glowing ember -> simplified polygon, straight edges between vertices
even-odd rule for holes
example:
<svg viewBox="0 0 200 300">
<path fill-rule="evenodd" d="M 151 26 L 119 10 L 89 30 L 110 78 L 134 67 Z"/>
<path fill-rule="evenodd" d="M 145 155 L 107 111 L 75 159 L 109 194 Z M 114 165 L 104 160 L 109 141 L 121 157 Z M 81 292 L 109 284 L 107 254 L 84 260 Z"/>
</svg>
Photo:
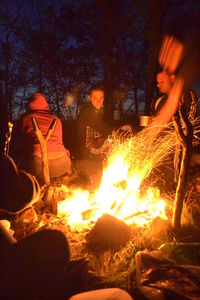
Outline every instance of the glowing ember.
<svg viewBox="0 0 200 300">
<path fill-rule="evenodd" d="M 65 216 L 71 225 L 83 224 L 89 221 L 95 221 L 105 213 L 112 215 L 124 221 L 128 224 L 135 223 L 140 226 L 147 224 L 157 217 L 167 219 L 165 212 L 165 201 L 160 198 L 160 193 L 157 188 L 149 187 L 146 192 L 142 197 L 140 191 L 140 186 L 144 178 L 148 176 L 152 169 L 156 167 L 167 158 L 174 148 L 177 143 L 176 137 L 173 131 L 169 127 L 165 127 L 165 135 L 159 136 L 155 141 L 153 136 L 147 140 L 145 133 L 145 129 L 133 137 L 121 143 L 121 141 L 115 137 L 112 150 L 109 155 L 107 162 L 107 166 L 104 170 L 100 187 L 94 194 L 86 190 L 79 190 L 77 189 L 70 191 L 71 195 L 64 201 L 58 203 L 58 216 Z"/>
</svg>

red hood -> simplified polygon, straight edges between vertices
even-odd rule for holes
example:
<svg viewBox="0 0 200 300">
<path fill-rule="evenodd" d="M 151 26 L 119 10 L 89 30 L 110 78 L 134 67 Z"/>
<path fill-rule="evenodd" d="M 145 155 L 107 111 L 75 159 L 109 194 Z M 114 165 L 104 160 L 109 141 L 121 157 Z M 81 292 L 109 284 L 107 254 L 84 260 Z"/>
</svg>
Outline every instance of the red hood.
<svg viewBox="0 0 200 300">
<path fill-rule="evenodd" d="M 31 98 L 30 102 L 29 102 L 28 106 L 30 110 L 48 110 L 49 112 L 49 106 L 47 102 L 47 101 L 43 95 L 39 93 L 35 93 Z"/>
</svg>

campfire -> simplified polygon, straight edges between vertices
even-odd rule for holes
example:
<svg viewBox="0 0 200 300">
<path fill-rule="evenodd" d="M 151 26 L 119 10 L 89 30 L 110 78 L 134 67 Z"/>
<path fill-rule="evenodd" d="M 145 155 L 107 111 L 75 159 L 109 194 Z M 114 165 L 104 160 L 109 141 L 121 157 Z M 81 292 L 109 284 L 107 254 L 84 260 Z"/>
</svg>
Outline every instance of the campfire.
<svg viewBox="0 0 200 300">
<path fill-rule="evenodd" d="M 59 229 L 65 233 L 69 242 L 71 253 L 71 259 L 76 262 L 86 259 L 89 274 L 95 274 L 98 279 L 95 283 L 99 287 L 119 286 L 128 291 L 135 290 L 136 279 L 135 274 L 135 255 L 145 249 L 156 250 L 160 247 L 166 247 L 174 244 L 174 237 L 181 240 L 182 236 L 176 237 L 170 227 L 171 221 L 169 211 L 169 199 L 157 185 L 150 175 L 162 165 L 172 160 L 175 148 L 178 142 L 176 134 L 169 124 L 156 138 L 152 135 L 147 137 L 145 129 L 123 141 L 117 136 L 113 136 L 113 142 L 106 161 L 98 188 L 86 185 L 70 184 L 59 183 L 48 186 L 42 191 L 41 196 L 45 206 L 40 209 L 39 204 L 21 213 L 12 223 L 16 239 L 19 240 L 30 234 L 43 228 Z M 56 214 L 51 210 L 53 201 L 56 203 Z M 146 253 L 141 252 L 146 258 Z M 84 290 L 90 287 L 84 286 Z"/>
<path fill-rule="evenodd" d="M 134 224 L 141 226 L 148 224 L 157 217 L 167 219 L 165 211 L 167 202 L 161 198 L 159 188 L 149 184 L 142 193 L 143 183 L 145 179 L 151 172 L 155 168 L 168 159 L 177 142 L 176 136 L 169 125 L 165 129 L 165 133 L 159 136 L 155 140 L 153 135 L 151 135 L 151 140 L 145 138 L 146 131 L 145 129 L 134 136 L 127 139 L 122 142 L 118 136 L 113 136 L 113 141 L 112 148 L 108 155 L 107 163 L 104 169 L 100 184 L 98 189 L 94 191 L 85 190 L 76 188 L 67 190 L 67 195 L 65 200 L 57 203 L 58 216 L 67 218 L 69 225 L 77 227 L 78 225 L 85 226 L 92 221 L 96 221 L 104 214 L 109 214 L 123 221 L 128 224 Z"/>
</svg>

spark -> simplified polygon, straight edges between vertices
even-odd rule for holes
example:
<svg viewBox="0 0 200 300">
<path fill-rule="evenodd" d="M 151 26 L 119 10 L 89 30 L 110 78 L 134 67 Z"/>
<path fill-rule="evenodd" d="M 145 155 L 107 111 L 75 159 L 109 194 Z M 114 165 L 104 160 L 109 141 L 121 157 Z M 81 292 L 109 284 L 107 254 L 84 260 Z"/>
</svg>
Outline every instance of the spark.
<svg viewBox="0 0 200 300">
<path fill-rule="evenodd" d="M 62 211 L 67 214 L 74 225 L 86 223 L 89 221 L 95 221 L 105 213 L 110 214 L 124 221 L 128 224 L 133 223 L 142 226 L 149 223 L 158 216 L 167 220 L 165 213 L 166 200 L 161 199 L 159 189 L 155 187 L 149 186 L 146 191 L 145 195 L 141 195 L 140 190 L 142 182 L 149 176 L 151 172 L 163 164 L 172 160 L 176 146 L 180 143 L 172 123 L 166 125 L 151 127 L 151 133 L 148 127 L 135 134 L 130 134 L 123 136 L 120 131 L 115 131 L 109 138 L 109 150 L 106 154 L 107 162 L 103 172 L 100 186 L 97 191 L 91 193 L 83 190 L 73 191 L 69 192 L 74 195 L 65 199 L 67 209 L 65 209 L 65 202 L 58 206 L 58 210 L 62 215 Z M 199 120 L 193 123 L 195 136 L 200 130 Z M 77 207 L 79 211 L 77 214 Z"/>
</svg>

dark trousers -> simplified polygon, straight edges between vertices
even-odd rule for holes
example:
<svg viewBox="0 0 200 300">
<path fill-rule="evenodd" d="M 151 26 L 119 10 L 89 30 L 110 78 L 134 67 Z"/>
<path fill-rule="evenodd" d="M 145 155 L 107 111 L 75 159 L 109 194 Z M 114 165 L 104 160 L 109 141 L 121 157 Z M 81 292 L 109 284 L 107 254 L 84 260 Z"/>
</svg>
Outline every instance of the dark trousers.
<svg viewBox="0 0 200 300">
<path fill-rule="evenodd" d="M 49 163 L 49 174 L 51 179 L 56 178 L 62 176 L 66 174 L 70 174 L 71 172 L 71 160 L 67 155 L 63 155 L 65 156 L 56 159 L 52 159 L 48 161 Z M 22 163 L 20 167 L 21 168 L 35 176 L 40 184 L 44 184 L 43 174 L 42 165 L 42 160 L 40 157 L 33 155 L 35 156 L 28 157 L 22 161 Z"/>
</svg>

